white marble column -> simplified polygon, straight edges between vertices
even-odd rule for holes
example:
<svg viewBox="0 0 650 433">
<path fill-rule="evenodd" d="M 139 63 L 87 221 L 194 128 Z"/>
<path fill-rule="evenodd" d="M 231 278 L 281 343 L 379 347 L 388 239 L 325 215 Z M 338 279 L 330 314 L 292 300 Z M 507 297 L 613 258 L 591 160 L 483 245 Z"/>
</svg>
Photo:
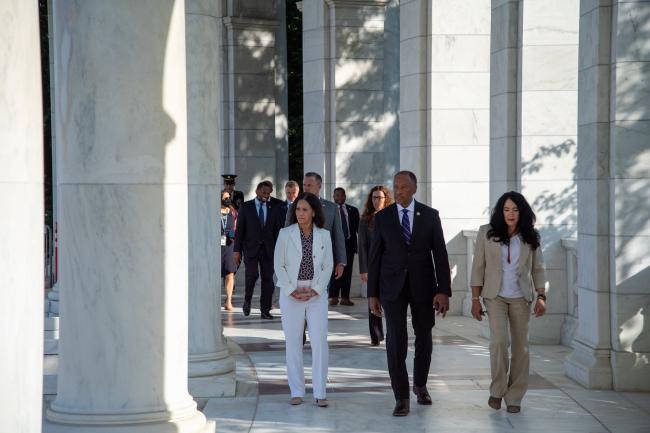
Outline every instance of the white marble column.
<svg viewBox="0 0 650 433">
<path fill-rule="evenodd" d="M 220 230 L 218 210 L 220 206 L 220 158 L 222 143 L 220 135 L 221 119 L 221 90 L 222 82 L 220 78 L 221 62 L 221 2 L 217 0 L 206 2 L 198 0 L 186 0 L 187 126 L 189 229 L 189 390 L 193 397 L 201 398 L 235 395 L 235 363 L 228 350 L 222 331 L 220 299 L 221 284 L 220 265 Z"/>
<path fill-rule="evenodd" d="M 562 327 L 568 313 L 566 254 L 561 242 L 561 238 L 575 236 L 577 228 L 577 187 L 575 178 L 577 146 L 578 76 L 578 46 L 579 0 L 524 0 L 520 20 L 519 96 L 518 139 L 518 167 L 520 174 L 521 191 L 530 203 L 537 216 L 537 226 L 542 237 L 548 287 L 547 310 L 545 316 L 531 321 L 530 340 L 537 343 L 560 344 Z"/>
<path fill-rule="evenodd" d="M 560 239 L 575 235 L 577 224 L 577 187 L 575 182 L 577 129 L 578 23 L 578 0 L 532 0 L 508 1 L 492 0 L 491 90 L 490 149 L 490 207 L 505 191 L 518 190 L 525 195 L 537 216 L 537 227 L 541 234 L 549 288 L 546 316 L 531 321 L 530 338 L 533 343 L 560 344 L 562 327 L 567 316 L 567 282 L 566 255 Z"/>
<path fill-rule="evenodd" d="M 277 192 L 283 188 L 278 184 L 278 179 L 286 179 L 289 173 L 278 173 L 276 169 L 280 164 L 277 158 L 288 158 L 288 153 L 280 154 L 276 151 L 276 68 L 275 61 L 276 53 L 275 40 L 278 23 L 275 2 L 253 2 L 242 0 L 231 0 L 226 3 L 226 15 L 223 21 L 226 28 L 225 90 L 224 95 L 225 114 L 224 119 L 224 171 L 237 174 L 237 188 L 243 192 L 246 199 L 252 198 L 257 184 L 266 178 L 274 182 Z"/>
<path fill-rule="evenodd" d="M 0 199 L 3 209 L 0 215 L 0 292 L 2 299 L 0 306 L 0 340 L 3 344 L 0 359 L 0 421 L 1 429 L 8 432 L 37 433 L 41 431 L 43 347 L 43 295 L 44 267 L 43 244 L 44 209 L 43 200 L 43 133 L 38 2 L 25 2 L 21 0 L 0 1 L 0 15 L 3 23 L 0 27 L 0 107 Z"/>
<path fill-rule="evenodd" d="M 185 39 L 185 12 L 183 0 L 129 2 L 122 7 L 100 0 L 55 2 L 54 15 L 57 130 L 60 206 L 59 242 L 61 253 L 61 331 L 57 397 L 47 411 L 46 432 L 206 432 L 215 429 L 198 410 L 187 389 L 188 365 L 188 200 Z"/>
<path fill-rule="evenodd" d="M 331 199 L 333 189 L 339 186 L 346 189 L 348 202 L 356 206 L 362 206 L 369 190 L 374 185 L 388 182 L 397 170 L 399 157 L 397 132 L 398 124 L 398 31 L 397 2 L 385 0 L 328 0 L 324 2 L 305 2 L 303 13 L 304 160 L 304 170 L 322 173 L 324 180 L 323 195 Z"/>
<path fill-rule="evenodd" d="M 517 137 L 518 131 L 518 106 L 520 39 L 520 0 L 491 0 L 490 81 L 490 175 L 489 202 L 491 207 L 505 191 L 519 190 L 518 153 Z"/>
<path fill-rule="evenodd" d="M 276 18 L 278 22 L 275 34 L 275 119 L 275 144 L 276 162 L 275 189 L 274 196 L 284 199 L 284 185 L 289 179 L 289 155 L 288 118 L 289 114 L 288 101 L 288 68 L 287 64 L 288 58 L 286 8 L 286 0 L 277 0 Z"/>
<path fill-rule="evenodd" d="M 452 270 L 452 285 L 451 314 L 462 314 L 462 302 L 469 294 L 467 275 L 467 243 L 462 231 L 475 230 L 485 221 L 488 204 L 489 176 L 490 32 L 490 0 L 470 0 L 459 2 L 452 0 L 428 1 L 414 0 L 400 2 L 401 35 L 400 106 L 400 168 L 414 171 L 419 179 L 417 198 L 440 211 Z"/>
<path fill-rule="evenodd" d="M 578 181 L 579 228 L 578 239 L 578 329 L 573 344 L 574 350 L 565 363 L 566 374 L 585 386 L 592 388 L 644 391 L 650 390 L 650 374 L 647 360 L 650 356 L 647 306 L 650 301 L 649 253 L 650 233 L 648 204 L 650 200 L 650 173 L 648 164 L 650 128 L 650 31 L 647 25 L 650 19 L 650 4 L 642 2 L 615 2 L 604 5 L 581 1 L 580 43 Z"/>
</svg>

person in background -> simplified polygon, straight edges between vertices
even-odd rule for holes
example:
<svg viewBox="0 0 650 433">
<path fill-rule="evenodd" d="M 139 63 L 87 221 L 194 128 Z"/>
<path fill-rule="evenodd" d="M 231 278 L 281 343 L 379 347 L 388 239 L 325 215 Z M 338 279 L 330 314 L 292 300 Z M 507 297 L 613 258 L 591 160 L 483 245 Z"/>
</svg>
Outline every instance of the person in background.
<svg viewBox="0 0 650 433">
<path fill-rule="evenodd" d="M 340 304 L 346 306 L 351 306 L 355 304 L 350 300 L 351 281 L 353 260 L 358 248 L 357 236 L 359 225 L 359 212 L 357 208 L 350 205 L 346 204 L 346 193 L 343 188 L 339 187 L 334 189 L 333 198 L 337 206 L 337 211 L 340 216 L 343 234 L 345 241 L 344 243 L 346 252 L 346 265 L 342 276 L 338 279 L 332 278 L 330 283 L 329 300 L 329 304 L 333 306 L 339 304 L 339 293 L 340 295 Z"/>
<path fill-rule="evenodd" d="M 236 174 L 221 174 L 224 179 L 224 189 L 230 193 L 232 205 L 237 212 L 244 201 L 244 195 L 242 191 L 235 190 L 235 180 L 237 176 Z"/>
<path fill-rule="evenodd" d="M 332 246 L 335 264 L 334 271 L 334 278 L 339 279 L 343 274 L 344 268 L 346 265 L 345 240 L 343 234 L 340 215 L 337 211 L 337 207 L 333 202 L 320 198 L 323 210 L 324 218 L 324 228 L 330 232 L 332 240 Z M 307 172 L 303 178 L 303 190 L 316 196 L 319 198 L 322 186 L 322 178 L 318 173 L 312 172 Z M 288 218 L 284 226 L 289 224 Z M 286 216 L 289 218 L 290 214 Z"/>
<path fill-rule="evenodd" d="M 374 226 L 374 218 L 375 214 L 387 206 L 393 204 L 391 194 L 389 189 L 382 185 L 377 185 L 372 188 L 366 200 L 361 217 L 359 226 L 358 243 L 359 266 L 360 278 L 363 284 L 367 284 L 368 278 L 368 253 L 370 249 L 370 243 Z M 372 346 L 378 346 L 384 339 L 384 335 L 382 318 L 374 315 L 369 309 L 369 328 Z"/>
<path fill-rule="evenodd" d="M 301 404 L 305 395 L 302 336 L 306 319 L 311 344 L 312 358 L 312 375 L 313 395 L 319 408 L 328 406 L 326 391 L 328 360 L 327 332 L 328 324 L 327 288 L 333 267 L 333 259 L 330 233 L 323 228 L 324 222 L 323 208 L 318 197 L 309 193 L 302 193 L 290 207 L 290 224 L 280 231 L 274 253 L 274 268 L 280 290 L 280 303 L 282 326 L 285 335 L 287 374 L 291 395 L 290 404 L 295 405 Z"/>
<path fill-rule="evenodd" d="M 274 289 L 273 274 L 273 253 L 278 234 L 281 227 L 280 220 L 277 213 L 281 211 L 280 207 L 268 203 L 272 187 L 269 181 L 263 181 L 257 185 L 255 198 L 243 203 L 238 215 L 234 249 L 234 261 L 239 267 L 243 252 L 245 267 L 245 297 L 242 309 L 245 316 L 250 315 L 251 303 L 254 287 L 259 276 L 261 276 L 261 284 L 260 307 L 262 319 L 274 319 L 270 313 Z"/>
<path fill-rule="evenodd" d="M 221 276 L 224 280 L 224 284 L 226 292 L 226 298 L 224 308 L 228 311 L 233 310 L 232 301 L 232 297 L 234 286 L 235 274 L 237 270 L 237 266 L 234 259 L 234 242 L 236 226 L 237 213 L 232 205 L 230 193 L 224 189 L 221 193 L 221 208 L 220 212 L 221 228 Z"/>
<path fill-rule="evenodd" d="M 288 210 L 298 196 L 300 191 L 299 185 L 296 181 L 290 180 L 285 184 L 284 189 L 286 200 L 282 203 L 283 208 L 283 212 L 282 219 L 283 223 L 287 221 L 287 218 L 286 218 Z"/>
<path fill-rule="evenodd" d="M 483 314 L 480 297 L 487 308 L 490 331 L 490 360 L 492 380 L 488 405 L 495 410 L 501 409 L 501 400 L 505 400 L 508 413 L 518 413 L 521 409 L 521 402 L 528 388 L 529 369 L 528 328 L 530 317 L 530 305 L 534 302 L 533 310 L 536 317 L 544 316 L 546 309 L 546 278 L 539 233 L 534 227 L 536 217 L 528 202 L 519 192 L 511 191 L 501 195 L 492 211 L 490 224 L 481 226 L 478 231 L 471 276 L 472 302 L 472 315 L 480 322 Z M 508 351 L 510 341 L 510 357 Z"/>
</svg>

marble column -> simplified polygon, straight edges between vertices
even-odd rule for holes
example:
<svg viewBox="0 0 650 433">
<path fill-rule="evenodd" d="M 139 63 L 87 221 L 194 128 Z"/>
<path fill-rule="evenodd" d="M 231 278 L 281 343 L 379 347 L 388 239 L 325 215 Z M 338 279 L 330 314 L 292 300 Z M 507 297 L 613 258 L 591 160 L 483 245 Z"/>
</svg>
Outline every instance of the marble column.
<svg viewBox="0 0 650 433">
<path fill-rule="evenodd" d="M 461 314 L 464 299 L 470 295 L 467 278 L 467 243 L 463 230 L 475 230 L 486 221 L 488 204 L 489 172 L 490 7 L 490 0 L 471 0 L 460 2 L 445 0 L 432 2 L 415 0 L 400 3 L 401 32 L 400 109 L 400 168 L 413 170 L 419 178 L 417 199 L 440 210 L 452 272 L 452 289 L 454 293 L 450 306 L 452 314 Z"/>
<path fill-rule="evenodd" d="M 322 173 L 324 180 L 323 196 L 331 199 L 333 189 L 338 186 L 346 189 L 349 204 L 362 206 L 369 189 L 376 184 L 389 182 L 398 167 L 398 88 L 399 81 L 398 58 L 398 2 L 383 0 L 328 0 L 324 2 L 305 2 L 303 8 L 304 146 L 304 170 Z"/>
<path fill-rule="evenodd" d="M 222 142 L 220 135 L 221 119 L 221 68 L 221 1 L 186 0 L 187 126 L 189 234 L 189 389 L 192 396 L 196 398 L 231 396 L 235 395 L 235 363 L 228 350 L 222 330 L 220 300 L 221 279 L 220 268 L 220 230 L 218 210 L 220 206 L 220 153 Z"/>
<path fill-rule="evenodd" d="M 526 196 L 537 216 L 537 226 L 542 237 L 548 287 L 547 311 L 545 316 L 531 321 L 530 338 L 534 343 L 559 344 L 561 340 L 562 327 L 568 316 L 566 254 L 561 238 L 575 236 L 577 229 L 577 187 L 575 178 L 577 146 L 579 0 L 524 0 L 520 20 L 520 65 L 518 89 L 519 108 L 518 129 L 518 166 L 522 193 Z"/>
<path fill-rule="evenodd" d="M 520 57 L 519 33 L 520 0 L 510 0 L 506 1 L 492 0 L 491 5 L 490 82 L 490 186 L 489 190 L 490 206 L 494 205 L 501 194 L 506 191 L 515 190 L 519 188 L 517 132 L 518 121 L 519 55 Z"/>
<path fill-rule="evenodd" d="M 519 190 L 526 196 L 537 216 L 536 227 L 540 230 L 547 271 L 549 296 L 546 316 L 531 321 L 530 338 L 533 343 L 560 344 L 563 323 L 567 318 L 567 281 L 566 254 L 560 239 L 575 235 L 577 227 L 577 188 L 575 180 L 577 137 L 576 118 L 577 114 L 578 38 L 579 9 L 578 0 L 530 0 L 505 2 L 492 0 L 492 19 L 491 79 L 490 206 L 507 190 Z"/>
<path fill-rule="evenodd" d="M 57 131 L 60 207 L 61 290 L 61 331 L 57 395 L 47 412 L 46 432 L 214 432 L 214 424 L 207 422 L 188 393 L 188 180 L 186 110 L 185 13 L 183 0 L 129 2 L 126 8 L 100 0 L 56 1 L 54 11 Z"/>
<path fill-rule="evenodd" d="M 286 8 L 286 0 L 277 0 L 276 18 L 278 22 L 275 37 L 275 106 L 275 138 L 276 170 L 275 181 L 276 187 L 273 195 L 284 200 L 284 185 L 289 179 L 289 155 L 288 118 L 289 114 L 288 101 L 288 69 L 287 62 L 288 60 Z"/>
<path fill-rule="evenodd" d="M 580 40 L 578 182 L 579 229 L 578 236 L 578 329 L 573 344 L 574 350 L 565 363 L 566 374 L 585 386 L 592 388 L 644 391 L 650 390 L 650 340 L 648 328 L 648 305 L 650 301 L 649 268 L 650 227 L 648 218 L 650 198 L 650 172 L 648 163 L 650 128 L 650 27 L 650 4 L 642 2 L 615 2 L 604 4 L 581 1 Z"/>
<path fill-rule="evenodd" d="M 0 129 L 0 199 L 3 209 L 0 215 L 0 287 L 3 301 L 0 305 L 0 339 L 3 353 L 0 357 L 0 381 L 2 389 L 0 400 L 0 422 L 4 432 L 39 433 L 41 428 L 43 352 L 43 296 L 44 266 L 43 243 L 43 131 L 39 26 L 39 14 L 37 2 L 26 2 L 18 0 L 0 2 L 0 15 L 3 23 L 0 28 Z"/>
<path fill-rule="evenodd" d="M 240 0 L 227 1 L 224 23 L 227 35 L 226 42 L 224 109 L 225 107 L 223 171 L 237 173 L 237 188 L 243 192 L 246 199 L 254 197 L 255 186 L 261 181 L 267 179 L 274 182 L 276 193 L 283 189 L 277 182 L 287 178 L 288 173 L 277 173 L 277 166 L 284 166 L 277 159 L 288 158 L 287 152 L 278 155 L 276 136 L 276 33 L 278 25 L 275 1 L 255 2 Z"/>
</svg>

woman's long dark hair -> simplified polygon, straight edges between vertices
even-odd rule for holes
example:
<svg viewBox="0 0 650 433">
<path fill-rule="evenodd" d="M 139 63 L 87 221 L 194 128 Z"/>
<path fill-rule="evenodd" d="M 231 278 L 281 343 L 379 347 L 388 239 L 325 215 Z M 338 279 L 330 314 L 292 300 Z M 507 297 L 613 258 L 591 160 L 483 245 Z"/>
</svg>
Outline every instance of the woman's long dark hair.
<svg viewBox="0 0 650 433">
<path fill-rule="evenodd" d="M 321 202 L 319 198 L 315 195 L 310 193 L 302 192 L 296 199 L 292 204 L 289 210 L 290 214 L 289 221 L 290 224 L 294 224 L 297 223 L 296 210 L 297 203 L 302 200 L 307 202 L 314 212 L 313 223 L 316 227 L 323 228 L 325 220 Z"/>
<path fill-rule="evenodd" d="M 540 245 L 540 237 L 539 232 L 533 227 L 536 221 L 536 217 L 531 207 L 523 195 L 515 191 L 511 191 L 501 195 L 492 211 L 490 222 L 491 227 L 487 234 L 488 239 L 492 238 L 497 242 L 505 244 L 509 244 L 510 239 L 504 215 L 503 209 L 506 201 L 509 199 L 513 201 L 519 210 L 519 220 L 517 224 L 517 229 L 525 243 L 529 244 L 533 250 L 537 249 Z"/>
<path fill-rule="evenodd" d="M 361 219 L 366 221 L 370 225 L 376 212 L 376 210 L 372 201 L 372 196 L 375 191 L 380 191 L 384 194 L 385 198 L 385 207 L 386 207 L 394 203 L 390 191 L 385 185 L 375 185 L 370 191 L 366 200 L 362 214 Z"/>
</svg>

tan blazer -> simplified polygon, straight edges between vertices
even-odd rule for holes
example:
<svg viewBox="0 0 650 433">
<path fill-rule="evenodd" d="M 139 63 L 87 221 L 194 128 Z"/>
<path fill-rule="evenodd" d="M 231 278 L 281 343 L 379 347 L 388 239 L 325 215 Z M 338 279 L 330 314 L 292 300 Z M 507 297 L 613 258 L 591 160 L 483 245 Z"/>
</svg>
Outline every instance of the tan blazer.
<svg viewBox="0 0 650 433">
<path fill-rule="evenodd" d="M 487 233 L 491 226 L 487 224 L 480 227 L 478 232 L 472 267 L 470 286 L 482 286 L 481 296 L 488 299 L 496 298 L 502 286 L 501 244 L 487 237 Z M 520 253 L 518 273 L 520 287 L 526 300 L 531 302 L 536 288 L 546 288 L 547 282 L 545 274 L 545 266 L 540 246 L 533 251 L 528 243 L 522 242 Z"/>
</svg>

